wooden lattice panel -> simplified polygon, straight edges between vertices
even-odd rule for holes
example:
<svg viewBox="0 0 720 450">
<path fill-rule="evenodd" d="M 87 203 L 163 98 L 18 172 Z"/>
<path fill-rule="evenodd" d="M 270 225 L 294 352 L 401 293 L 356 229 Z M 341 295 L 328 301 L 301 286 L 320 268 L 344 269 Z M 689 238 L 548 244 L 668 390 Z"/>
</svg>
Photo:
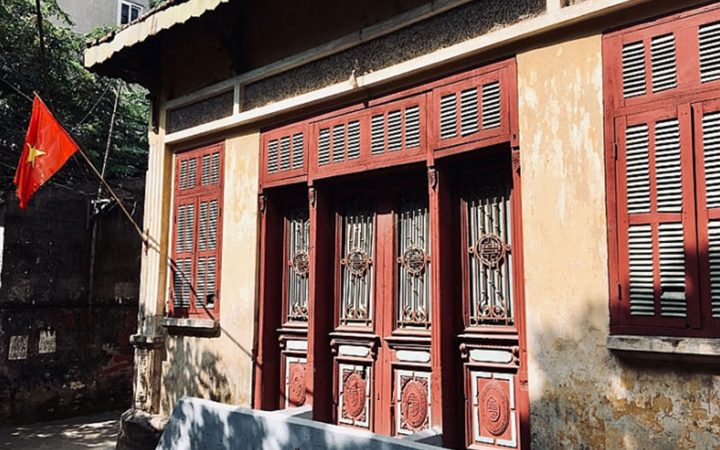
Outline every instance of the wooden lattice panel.
<svg viewBox="0 0 720 450">
<path fill-rule="evenodd" d="M 433 99 L 430 113 L 434 119 L 433 146 L 437 149 L 448 149 L 460 146 L 463 151 L 467 144 L 478 145 L 491 145 L 495 143 L 510 140 L 510 127 L 511 112 L 510 95 L 514 87 L 508 86 L 509 73 L 506 67 L 480 74 L 438 88 L 433 90 Z"/>
<path fill-rule="evenodd" d="M 313 141 L 311 156 L 313 176 L 317 178 L 381 167 L 394 164 L 401 164 L 424 159 L 427 153 L 426 132 L 425 95 L 417 95 L 412 97 L 368 108 L 352 113 L 319 121 L 313 124 Z"/>
<path fill-rule="evenodd" d="M 277 181 L 287 183 L 305 179 L 308 168 L 307 154 L 308 142 L 306 124 L 302 122 L 280 128 L 264 133 L 261 140 L 261 173 L 265 184 L 272 184 Z"/>
<path fill-rule="evenodd" d="M 644 103 L 669 100 L 702 89 L 720 88 L 720 10 L 715 6 L 698 9 L 682 14 L 656 20 L 629 29 L 607 34 L 604 45 L 604 56 L 610 83 L 614 88 L 609 91 L 615 107 L 630 107 Z"/>
</svg>

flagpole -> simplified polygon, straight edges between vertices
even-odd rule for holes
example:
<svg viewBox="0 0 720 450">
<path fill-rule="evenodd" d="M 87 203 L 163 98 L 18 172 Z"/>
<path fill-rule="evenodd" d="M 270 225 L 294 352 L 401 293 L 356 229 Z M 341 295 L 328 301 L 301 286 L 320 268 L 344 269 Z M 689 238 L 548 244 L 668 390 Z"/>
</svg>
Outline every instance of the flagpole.
<svg viewBox="0 0 720 450">
<path fill-rule="evenodd" d="M 123 213 L 133 226 L 140 237 L 145 246 L 149 246 L 149 236 L 143 232 L 141 228 L 137 223 L 129 212 L 125 207 L 123 203 L 114 191 L 94 165 L 86 153 L 82 149 L 77 138 L 74 134 L 51 109 L 39 96 L 36 91 L 34 93 L 51 113 L 54 118 L 61 126 L 66 133 L 68 133 L 77 146 L 77 151 L 85 161 L 93 173 L 107 190 L 111 196 L 116 202 Z"/>
<path fill-rule="evenodd" d="M 77 150 L 95 175 L 117 203 L 120 208 L 129 221 L 130 221 L 141 238 L 144 244 L 148 245 L 148 237 L 142 230 L 111 187 L 100 173 L 79 145 Z"/>
</svg>

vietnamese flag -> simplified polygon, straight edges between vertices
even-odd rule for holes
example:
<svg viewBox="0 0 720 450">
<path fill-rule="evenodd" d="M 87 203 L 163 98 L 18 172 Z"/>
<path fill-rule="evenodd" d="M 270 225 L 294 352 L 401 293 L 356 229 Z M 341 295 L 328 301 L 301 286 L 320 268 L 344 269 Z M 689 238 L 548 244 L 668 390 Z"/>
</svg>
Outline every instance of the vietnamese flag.
<svg viewBox="0 0 720 450">
<path fill-rule="evenodd" d="M 62 167 L 65 163 L 79 148 L 77 144 L 55 118 L 39 96 L 35 95 L 32 112 L 26 137 L 14 178 L 14 183 L 17 187 L 16 192 L 20 205 L 23 210 L 31 196 Z"/>
</svg>

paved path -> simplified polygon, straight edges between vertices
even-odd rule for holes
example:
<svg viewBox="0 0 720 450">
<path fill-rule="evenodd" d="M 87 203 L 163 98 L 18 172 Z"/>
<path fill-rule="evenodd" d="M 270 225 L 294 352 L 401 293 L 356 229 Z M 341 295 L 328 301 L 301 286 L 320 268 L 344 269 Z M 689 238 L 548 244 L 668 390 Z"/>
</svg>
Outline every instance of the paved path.
<svg viewBox="0 0 720 450">
<path fill-rule="evenodd" d="M 56 421 L 39 423 L 21 426 L 8 426 L 0 428 L 0 449 L 25 450 L 71 450 L 90 449 L 113 450 L 115 446 L 118 430 L 118 422 L 122 411 L 116 411 L 93 416 L 78 417 Z"/>
</svg>

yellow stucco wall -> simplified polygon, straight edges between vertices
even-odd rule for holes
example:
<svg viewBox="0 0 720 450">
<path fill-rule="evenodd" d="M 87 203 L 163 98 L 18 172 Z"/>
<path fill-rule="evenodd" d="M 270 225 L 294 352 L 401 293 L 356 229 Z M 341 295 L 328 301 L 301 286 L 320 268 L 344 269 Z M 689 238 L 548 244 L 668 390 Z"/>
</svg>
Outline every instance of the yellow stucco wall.
<svg viewBox="0 0 720 450">
<path fill-rule="evenodd" d="M 220 293 L 220 321 L 221 331 L 219 337 L 207 337 L 168 335 L 166 341 L 166 357 L 162 365 L 161 413 L 169 414 L 176 401 L 184 395 L 203 397 L 226 403 L 249 406 L 252 395 L 252 351 L 254 330 L 255 293 L 257 262 L 257 213 L 259 132 L 232 135 L 225 140 L 225 164 L 221 276 Z"/>
<path fill-rule="evenodd" d="M 609 330 L 607 249 L 605 196 L 601 35 L 594 35 L 518 54 L 519 123 L 521 156 L 526 305 L 532 440 L 534 448 L 663 449 L 720 447 L 720 378 L 710 370 L 691 365 L 630 362 L 618 358 L 606 349 L 606 340 Z"/>
</svg>

